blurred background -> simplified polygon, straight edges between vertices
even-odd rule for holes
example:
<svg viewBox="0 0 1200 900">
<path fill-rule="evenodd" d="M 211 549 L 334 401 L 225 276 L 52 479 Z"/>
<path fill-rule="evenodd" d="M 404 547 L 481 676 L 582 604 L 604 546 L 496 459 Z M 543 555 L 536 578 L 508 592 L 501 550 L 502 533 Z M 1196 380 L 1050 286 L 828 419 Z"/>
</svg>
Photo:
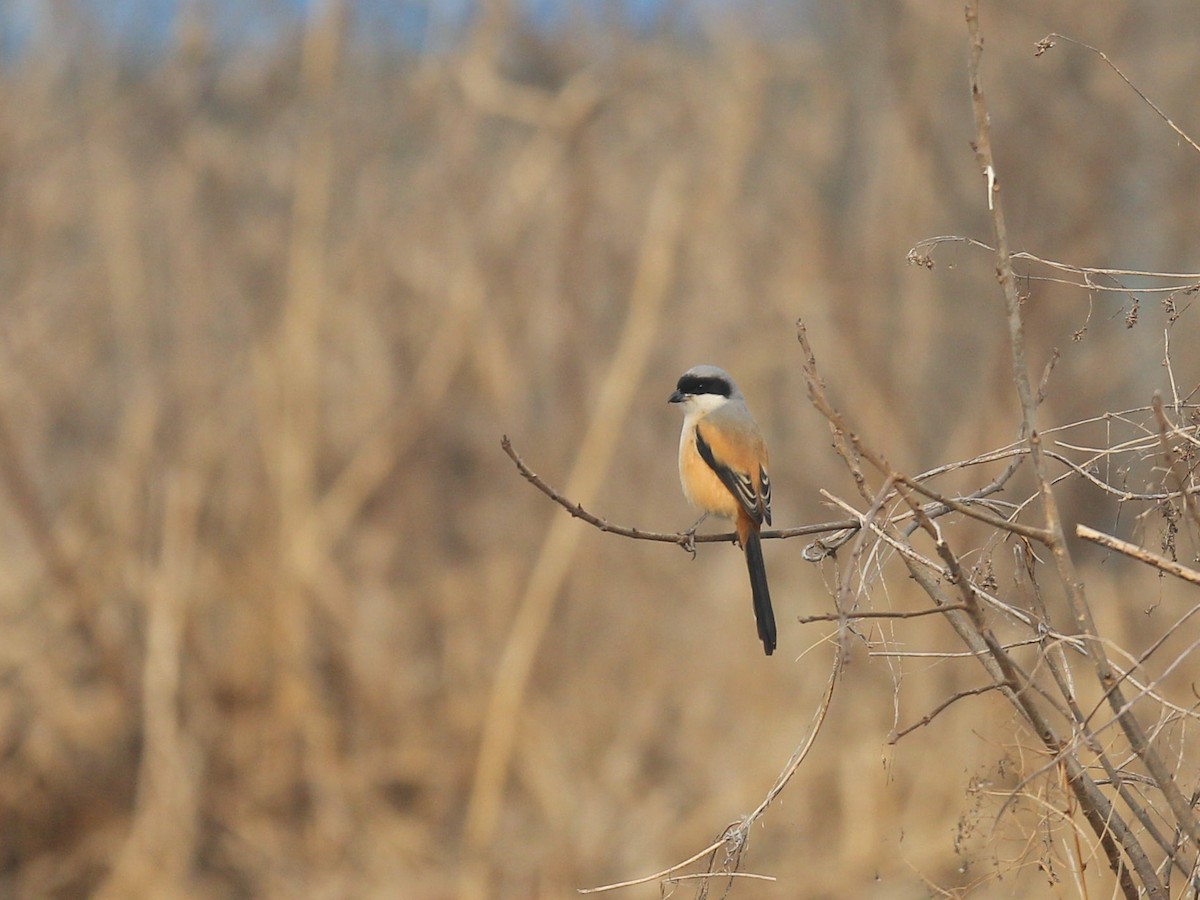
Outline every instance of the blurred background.
<svg viewBox="0 0 1200 900">
<path fill-rule="evenodd" d="M 725 544 L 702 544 L 694 561 L 672 545 L 627 541 L 583 526 L 526 484 L 499 446 L 502 434 L 541 476 L 611 522 L 673 533 L 694 521 L 677 482 L 678 411 L 665 403 L 681 371 L 703 361 L 730 369 L 746 393 L 771 447 L 775 524 L 786 527 L 845 517 L 818 494 L 856 495 L 806 394 L 793 323 L 803 318 L 833 399 L 894 464 L 910 473 L 1008 444 L 1018 432 L 1001 298 L 989 253 L 955 243 L 937 248 L 931 269 L 905 262 L 911 247 L 936 234 L 992 240 L 984 187 L 973 156 L 962 4 L 648 0 L 615 2 L 11 2 L 0 11 L 0 897 L 551 897 L 660 870 L 697 852 L 760 801 L 807 732 L 830 670 L 829 628 L 795 619 L 831 610 L 837 563 L 805 563 L 800 540 L 766 543 L 781 649 L 765 659 L 755 636 L 742 554 Z M 1043 762 L 1000 698 L 975 697 L 890 747 L 887 736 L 984 677 L 970 661 L 895 658 L 854 655 L 811 756 L 753 832 L 743 868 L 779 878 L 733 885 L 742 897 L 1075 896 L 1046 805 L 1016 803 L 997 821 L 1007 791 Z M 1198 135 L 1200 6 L 1187 1 L 985 3 L 985 83 L 1014 248 L 1074 264 L 1184 272 L 1200 270 L 1200 157 L 1092 53 L 1065 43 L 1035 59 L 1035 42 L 1054 30 L 1099 47 L 1186 132 Z M 1060 350 L 1042 421 L 1061 425 L 1191 390 L 1200 379 L 1190 294 L 1166 310 L 1159 295 L 1095 292 L 1028 280 L 1029 363 L 1037 373 Z M 1091 554 L 1088 582 L 1107 633 L 1135 648 L 1177 613 L 1169 586 Z M 1154 543 L 1105 494 L 1067 485 L 1066 517 Z M 956 649 L 946 624 L 924 618 L 887 630 L 894 647 Z M 899 608 L 925 605 L 897 567 L 873 599 Z M 1105 423 L 1076 440 L 1116 440 Z M 659 897 L 656 882 L 614 896 Z M 1093 890 L 1110 885 L 1095 859 Z"/>
</svg>

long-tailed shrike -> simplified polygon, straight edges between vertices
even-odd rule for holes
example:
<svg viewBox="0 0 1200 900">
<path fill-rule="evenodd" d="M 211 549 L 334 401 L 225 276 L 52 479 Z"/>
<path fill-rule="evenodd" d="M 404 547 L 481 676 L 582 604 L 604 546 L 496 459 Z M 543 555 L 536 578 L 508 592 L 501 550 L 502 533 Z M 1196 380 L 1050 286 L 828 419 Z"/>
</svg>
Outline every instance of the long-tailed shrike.
<svg viewBox="0 0 1200 900">
<path fill-rule="evenodd" d="M 747 560 L 759 637 L 768 656 L 776 648 L 776 630 L 759 535 L 763 523 L 771 524 L 768 455 L 763 438 L 740 390 L 726 372 L 712 365 L 699 365 L 682 374 L 668 402 L 682 404 L 685 414 L 680 441 L 679 468 L 683 491 L 689 501 L 704 513 L 700 522 L 710 514 L 732 519 Z"/>
</svg>

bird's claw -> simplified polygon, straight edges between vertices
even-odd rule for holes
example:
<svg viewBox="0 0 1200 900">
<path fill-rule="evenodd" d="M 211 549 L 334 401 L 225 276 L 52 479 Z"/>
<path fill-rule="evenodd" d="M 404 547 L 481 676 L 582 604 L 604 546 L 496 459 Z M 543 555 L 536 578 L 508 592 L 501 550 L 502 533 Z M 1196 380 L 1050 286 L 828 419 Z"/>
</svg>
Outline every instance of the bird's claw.
<svg viewBox="0 0 1200 900">
<path fill-rule="evenodd" d="M 698 528 L 708 517 L 710 513 L 704 512 L 691 527 L 682 533 L 683 536 L 679 542 L 681 547 L 686 551 L 690 553 L 694 560 L 696 556 L 695 535 Z"/>
<path fill-rule="evenodd" d="M 696 552 L 695 535 L 696 529 L 694 525 L 692 528 L 684 532 L 681 540 L 680 545 L 685 551 L 690 553 L 693 560 L 696 556 Z"/>
</svg>

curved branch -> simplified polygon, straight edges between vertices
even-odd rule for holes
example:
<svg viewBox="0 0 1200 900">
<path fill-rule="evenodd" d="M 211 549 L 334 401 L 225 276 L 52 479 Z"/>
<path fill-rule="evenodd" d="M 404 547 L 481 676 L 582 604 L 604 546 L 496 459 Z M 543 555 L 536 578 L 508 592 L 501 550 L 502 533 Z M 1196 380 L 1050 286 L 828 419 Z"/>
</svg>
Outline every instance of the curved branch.
<svg viewBox="0 0 1200 900">
<path fill-rule="evenodd" d="M 573 517 L 581 519 L 601 531 L 633 539 L 677 544 L 688 550 L 692 543 L 709 543 L 732 542 L 736 540 L 736 533 L 731 532 L 715 534 L 695 535 L 685 532 L 667 533 L 647 531 L 633 527 L 614 524 L 589 512 L 580 504 L 565 496 L 530 469 L 513 448 L 510 440 L 505 434 L 501 441 L 501 447 L 514 463 L 522 475 L 541 492 L 568 511 Z M 802 526 L 788 529 L 763 530 L 760 534 L 761 538 L 783 539 L 838 531 L 858 527 L 858 519 L 848 519 L 839 521 Z"/>
<path fill-rule="evenodd" d="M 1186 291 L 1200 286 L 1200 273 L 1172 272 L 1082 266 L 1045 258 L 1027 251 L 1014 251 L 1008 256 L 1012 260 L 1019 260 L 1045 266 L 1053 270 L 1078 276 L 1082 280 L 1076 281 L 1046 276 L 1021 275 L 1025 279 L 1053 282 L 1100 292 L 1153 294 Z M 932 250 L 942 244 L 957 243 L 996 254 L 997 248 L 979 240 L 961 235 L 939 235 L 921 240 L 907 252 L 908 263 L 928 268 L 933 268 Z M 1153 278 L 1179 281 L 1183 284 L 1131 288 L 1120 283 L 1119 277 Z M 1095 281 L 1097 277 L 1113 279 L 1114 285 L 1101 284 Z"/>
</svg>

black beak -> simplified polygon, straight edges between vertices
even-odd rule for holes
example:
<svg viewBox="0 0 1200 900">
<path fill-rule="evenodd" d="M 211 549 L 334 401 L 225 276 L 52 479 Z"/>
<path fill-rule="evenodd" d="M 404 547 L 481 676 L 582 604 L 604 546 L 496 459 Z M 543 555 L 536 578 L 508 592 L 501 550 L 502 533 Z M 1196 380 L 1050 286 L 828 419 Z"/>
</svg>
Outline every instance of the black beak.
<svg viewBox="0 0 1200 900">
<path fill-rule="evenodd" d="M 682 402 L 687 399 L 687 395 L 677 389 L 672 393 L 668 399 L 668 403 L 677 403 Z"/>
</svg>

